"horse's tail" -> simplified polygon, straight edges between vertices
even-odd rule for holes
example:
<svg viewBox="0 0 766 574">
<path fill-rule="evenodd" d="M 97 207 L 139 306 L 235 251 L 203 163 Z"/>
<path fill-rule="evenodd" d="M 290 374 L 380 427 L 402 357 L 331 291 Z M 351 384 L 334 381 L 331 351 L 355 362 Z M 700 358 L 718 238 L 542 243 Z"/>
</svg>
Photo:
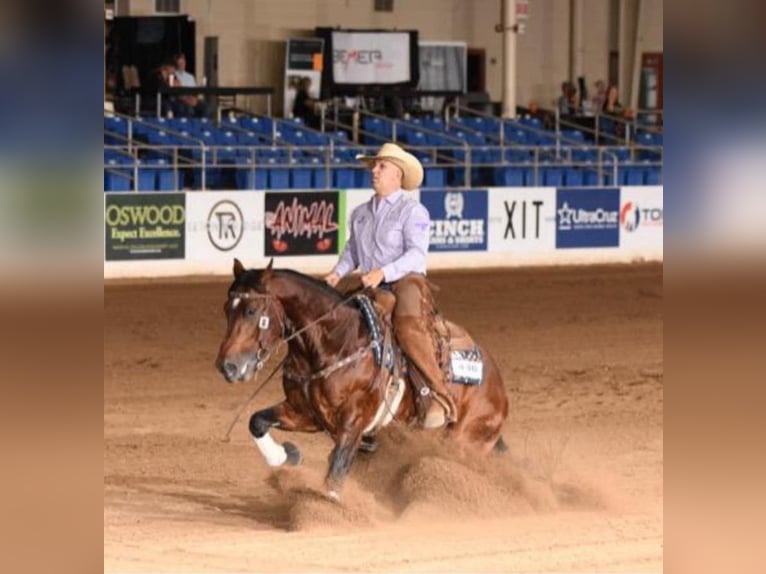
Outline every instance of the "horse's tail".
<svg viewBox="0 0 766 574">
<path fill-rule="evenodd" d="M 495 443 L 493 447 L 494 451 L 500 454 L 506 453 L 509 449 L 508 445 L 505 442 L 502 436 L 500 436 Z"/>
</svg>

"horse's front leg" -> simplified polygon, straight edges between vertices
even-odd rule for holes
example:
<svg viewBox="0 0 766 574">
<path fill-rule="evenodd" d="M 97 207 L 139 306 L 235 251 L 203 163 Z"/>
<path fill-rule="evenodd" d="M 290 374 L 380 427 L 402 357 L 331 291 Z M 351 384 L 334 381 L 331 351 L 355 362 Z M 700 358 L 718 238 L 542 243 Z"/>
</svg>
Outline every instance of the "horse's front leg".
<svg viewBox="0 0 766 574">
<path fill-rule="evenodd" d="M 335 446 L 330 456 L 330 464 L 326 480 L 329 497 L 339 501 L 342 488 L 362 439 L 362 434 L 365 424 L 365 420 L 356 409 L 349 409 L 355 413 L 346 412 L 341 420 L 341 424 L 335 434 Z"/>
<path fill-rule="evenodd" d="M 278 404 L 256 412 L 251 417 L 249 423 L 249 429 L 255 443 L 269 466 L 280 466 L 286 463 L 290 465 L 299 465 L 302 459 L 301 453 L 296 446 L 289 442 L 279 443 L 272 438 L 269 431 L 273 427 L 288 431 L 315 432 L 320 430 L 311 416 L 297 411 L 290 403 L 284 401 Z"/>
</svg>

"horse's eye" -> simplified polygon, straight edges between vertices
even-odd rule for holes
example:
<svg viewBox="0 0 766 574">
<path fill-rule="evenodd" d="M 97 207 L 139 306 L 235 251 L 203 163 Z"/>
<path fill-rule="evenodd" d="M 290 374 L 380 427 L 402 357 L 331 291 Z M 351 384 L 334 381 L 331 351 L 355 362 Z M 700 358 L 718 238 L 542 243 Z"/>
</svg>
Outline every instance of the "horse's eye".
<svg viewBox="0 0 766 574">
<path fill-rule="evenodd" d="M 256 315 L 256 310 L 253 308 L 247 308 L 245 311 L 245 315 L 248 317 L 252 317 Z"/>
</svg>

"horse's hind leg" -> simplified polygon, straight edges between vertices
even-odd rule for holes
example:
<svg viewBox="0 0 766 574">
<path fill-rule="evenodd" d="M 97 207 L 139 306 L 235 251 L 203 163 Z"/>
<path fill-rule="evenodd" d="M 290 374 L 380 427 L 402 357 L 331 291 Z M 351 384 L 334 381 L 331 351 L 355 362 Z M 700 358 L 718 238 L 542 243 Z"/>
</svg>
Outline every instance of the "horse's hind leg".
<svg viewBox="0 0 766 574">
<path fill-rule="evenodd" d="M 271 436 L 269 430 L 273 427 L 288 431 L 314 432 L 320 430 L 310 416 L 297 412 L 288 402 L 284 401 L 278 404 L 256 412 L 251 417 L 249 423 L 249 429 L 256 445 L 269 466 L 280 466 L 286 463 L 290 465 L 299 465 L 302 459 L 300 451 L 291 442 L 277 443 Z"/>
</svg>

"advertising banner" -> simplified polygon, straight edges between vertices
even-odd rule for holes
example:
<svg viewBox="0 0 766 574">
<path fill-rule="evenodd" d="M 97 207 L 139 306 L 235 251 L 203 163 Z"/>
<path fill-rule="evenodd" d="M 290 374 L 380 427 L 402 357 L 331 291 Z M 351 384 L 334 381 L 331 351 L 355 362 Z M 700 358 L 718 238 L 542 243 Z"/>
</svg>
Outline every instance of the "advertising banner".
<svg viewBox="0 0 766 574">
<path fill-rule="evenodd" d="M 220 261 L 229 266 L 233 258 L 237 257 L 243 261 L 251 261 L 263 253 L 263 194 L 246 192 L 216 192 L 189 194 L 187 199 L 186 220 L 187 259 L 208 262 L 212 264 Z"/>
<path fill-rule="evenodd" d="M 556 246 L 556 190 L 552 188 L 490 188 L 489 193 L 489 232 L 488 250 L 494 252 L 525 251 L 553 251 Z"/>
<path fill-rule="evenodd" d="M 618 247 L 620 235 L 619 219 L 620 203 L 620 188 L 605 188 L 601 189 L 585 188 L 558 188 L 557 193 L 556 248 L 579 248 Z"/>
<path fill-rule="evenodd" d="M 429 251 L 482 251 L 487 249 L 487 190 L 471 190 L 466 192 L 460 191 L 421 191 L 420 200 L 428 210 L 431 218 L 430 229 L 430 244 Z"/>
<path fill-rule="evenodd" d="M 333 63 L 333 78 L 336 84 L 392 84 L 409 82 L 411 78 L 410 61 L 410 33 L 392 32 L 349 32 L 337 31 L 332 33 Z"/>
<path fill-rule="evenodd" d="M 125 260 L 176 259 L 183 259 L 185 255 L 185 193 L 130 193 L 128 194 L 107 194 L 105 200 L 105 257 L 106 261 Z"/>
<path fill-rule="evenodd" d="M 328 192 L 265 192 L 264 254 L 268 256 L 320 255 L 338 254 L 339 250 L 338 238 L 339 220 L 339 194 L 336 190 Z"/>
<path fill-rule="evenodd" d="M 661 249 L 663 245 L 663 188 L 658 186 L 621 187 L 620 222 L 620 246 L 629 249 Z"/>
</svg>

